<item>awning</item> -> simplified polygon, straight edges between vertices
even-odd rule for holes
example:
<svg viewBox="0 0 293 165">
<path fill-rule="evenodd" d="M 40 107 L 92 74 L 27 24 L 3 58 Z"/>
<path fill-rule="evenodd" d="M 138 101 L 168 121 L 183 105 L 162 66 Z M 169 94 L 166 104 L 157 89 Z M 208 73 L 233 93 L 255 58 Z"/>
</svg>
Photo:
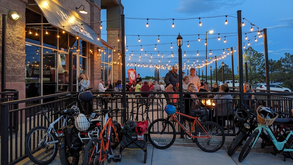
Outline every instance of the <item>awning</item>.
<svg viewBox="0 0 293 165">
<path fill-rule="evenodd" d="M 51 24 L 57 27 L 75 35 L 99 47 L 103 47 L 103 45 L 101 41 L 96 39 L 98 36 L 90 26 L 75 16 L 70 12 L 53 2 L 48 0 L 35 0 L 44 15 L 50 24 Z"/>
</svg>

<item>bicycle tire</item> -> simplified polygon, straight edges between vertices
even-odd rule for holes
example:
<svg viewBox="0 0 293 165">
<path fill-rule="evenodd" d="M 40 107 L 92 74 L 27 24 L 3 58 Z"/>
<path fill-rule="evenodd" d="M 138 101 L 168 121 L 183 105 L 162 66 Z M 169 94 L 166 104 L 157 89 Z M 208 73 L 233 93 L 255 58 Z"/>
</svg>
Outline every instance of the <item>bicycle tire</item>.
<svg viewBox="0 0 293 165">
<path fill-rule="evenodd" d="M 201 124 L 203 126 L 198 126 L 197 125 L 194 136 L 195 135 L 199 137 L 200 136 L 205 136 L 205 131 L 211 136 L 210 138 L 195 138 L 194 140 L 198 147 L 202 150 L 206 152 L 214 152 L 220 149 L 223 145 L 225 141 L 225 137 L 223 128 L 215 122 L 208 121 Z M 219 141 L 218 143 L 214 143 L 214 141 Z M 201 144 L 202 142 L 206 144 L 205 145 Z M 204 132 L 203 127 L 205 130 Z M 217 137 L 217 138 L 215 137 L 216 135 Z"/>
<path fill-rule="evenodd" d="M 65 140 L 62 140 L 61 143 L 60 147 L 59 154 L 61 165 L 78 165 L 79 161 L 79 156 L 80 158 L 79 151 L 74 152 L 70 151 L 67 145 L 66 144 Z"/>
<path fill-rule="evenodd" d="M 115 122 L 113 122 L 113 124 L 115 128 L 116 132 L 118 136 L 119 141 L 118 141 L 116 136 L 114 132 L 115 131 L 111 129 L 111 141 L 110 145 L 111 143 L 111 148 L 113 149 L 118 148 L 116 147 L 120 144 L 122 137 L 122 135 L 120 131 L 121 131 L 121 125 L 119 123 Z"/>
<path fill-rule="evenodd" d="M 242 149 L 240 154 L 238 158 L 238 161 L 241 162 L 246 158 L 250 151 L 253 143 L 254 143 L 255 140 L 258 140 L 256 138 L 259 132 L 257 129 L 256 132 L 255 130 L 246 142 L 243 148 Z"/>
<path fill-rule="evenodd" d="M 289 147 L 289 149 L 293 149 L 293 137 L 292 134 L 288 141 L 286 146 L 287 150 Z M 293 159 L 293 152 L 291 151 L 292 152 L 288 152 L 289 156 Z"/>
<path fill-rule="evenodd" d="M 97 151 L 100 151 L 101 142 L 100 141 L 98 138 L 92 138 L 88 143 L 85 148 L 84 153 L 85 151 L 84 155 L 84 159 L 83 164 L 86 165 L 104 165 L 104 161 L 100 163 L 99 162 L 100 153 L 98 152 L 98 153 L 94 151 L 93 152 L 94 147 L 96 150 Z M 92 158 L 91 162 L 89 162 L 89 159 Z M 98 149 L 95 148 L 96 147 L 98 147 Z"/>
<path fill-rule="evenodd" d="M 28 156 L 30 159 L 32 161 L 37 164 L 48 164 L 52 162 L 55 158 L 58 151 L 58 143 L 51 144 L 50 146 L 46 148 L 43 143 L 42 143 L 40 147 L 36 148 L 34 148 L 36 145 L 40 145 L 41 139 L 42 137 L 36 142 L 31 143 L 32 137 L 38 137 L 47 134 L 47 128 L 42 126 L 37 126 L 30 130 L 26 136 L 25 141 L 25 151 Z M 54 140 L 58 140 L 58 139 L 53 133 L 49 133 L 49 140 L 56 141 Z M 51 147 L 55 147 L 53 149 L 52 155 L 49 157 L 47 153 L 52 153 L 47 151 L 51 150 Z M 40 130 L 44 133 L 38 133 L 36 136 L 34 133 L 39 130 Z M 36 150 L 37 151 L 32 151 L 31 149 L 31 145 L 33 145 L 34 150 Z M 47 160 L 43 160 L 43 158 L 48 158 Z M 45 149 L 45 151 L 43 152 L 41 151 Z"/>
<path fill-rule="evenodd" d="M 176 138 L 176 131 L 174 125 L 169 121 L 165 119 L 157 119 L 151 123 L 148 129 L 148 138 L 151 144 L 156 148 L 161 149 L 165 149 L 170 147 L 174 142 Z M 164 138 L 164 136 L 168 135 L 169 134 L 168 138 Z M 164 144 L 159 144 L 161 142 Z M 169 141 L 167 140 L 172 139 Z M 163 128 L 162 130 L 160 129 Z M 158 137 L 159 134 L 159 139 Z M 166 144 L 163 143 L 165 142 Z M 165 139 L 162 139 L 163 138 Z M 161 141 L 162 140 L 164 141 Z"/>
<path fill-rule="evenodd" d="M 242 144 L 241 143 L 245 140 L 246 134 L 242 132 L 240 132 L 233 141 L 228 150 L 228 155 L 231 156 L 233 155 Z"/>
</svg>

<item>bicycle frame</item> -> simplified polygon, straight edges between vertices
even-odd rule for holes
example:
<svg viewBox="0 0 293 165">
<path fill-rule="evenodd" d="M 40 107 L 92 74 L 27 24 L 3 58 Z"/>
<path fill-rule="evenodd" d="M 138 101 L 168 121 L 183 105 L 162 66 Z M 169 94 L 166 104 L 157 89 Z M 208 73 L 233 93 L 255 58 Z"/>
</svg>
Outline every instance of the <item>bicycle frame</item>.
<svg viewBox="0 0 293 165">
<path fill-rule="evenodd" d="M 108 157 L 113 158 L 115 157 L 112 155 L 108 155 L 108 149 L 109 151 L 110 145 L 111 131 L 111 127 L 112 127 L 116 137 L 119 143 L 119 140 L 118 135 L 115 128 L 113 124 L 112 118 L 109 118 L 108 113 L 105 116 L 105 124 L 101 132 L 100 133 L 99 139 L 101 140 L 101 145 L 100 152 L 99 163 L 100 163 L 106 160 Z M 104 132 L 108 133 L 106 135 L 107 142 L 105 146 L 103 135 Z M 107 155 L 105 155 L 106 153 Z"/>
<path fill-rule="evenodd" d="M 258 130 L 259 131 L 257 136 L 252 146 L 252 148 L 253 148 L 262 131 L 262 129 L 266 130 L 266 131 L 269 135 L 269 136 L 271 139 L 274 145 L 277 149 L 279 151 L 283 149 L 286 143 L 293 134 L 292 130 L 287 136 L 285 140 L 281 142 L 278 142 L 276 138 L 270 128 L 267 126 L 260 124 L 254 131 Z M 286 148 L 282 151 L 288 152 L 292 152 L 293 150 L 293 149 L 286 149 Z"/>
<path fill-rule="evenodd" d="M 171 115 L 167 118 L 169 119 L 170 117 L 174 119 L 176 119 L 174 120 L 178 123 L 182 130 L 185 130 L 185 133 L 191 137 L 192 138 L 210 138 L 211 136 L 206 131 L 203 127 L 198 120 L 198 117 L 194 117 L 181 113 L 176 111 L 175 114 L 182 115 L 182 116 L 190 118 L 190 119 L 194 119 L 193 125 L 192 126 L 190 132 L 187 131 L 179 121 L 174 114 Z M 196 127 L 196 125 L 201 127 L 207 136 L 200 136 L 202 135 L 196 136 L 192 135 L 191 133 Z"/>
</svg>

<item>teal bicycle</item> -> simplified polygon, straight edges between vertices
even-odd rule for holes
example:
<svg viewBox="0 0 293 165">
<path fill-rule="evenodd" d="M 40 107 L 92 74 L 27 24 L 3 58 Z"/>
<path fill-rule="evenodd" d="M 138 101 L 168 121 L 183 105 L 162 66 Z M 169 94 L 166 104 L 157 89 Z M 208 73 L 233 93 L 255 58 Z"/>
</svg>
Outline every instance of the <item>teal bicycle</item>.
<svg viewBox="0 0 293 165">
<path fill-rule="evenodd" d="M 246 158 L 250 151 L 255 145 L 262 131 L 265 130 L 268 134 L 273 143 L 274 147 L 274 154 L 279 153 L 283 153 L 284 155 L 284 162 L 286 159 L 286 157 L 291 157 L 293 160 L 293 133 L 291 130 L 284 133 L 285 138 L 286 139 L 282 141 L 278 141 L 278 140 L 274 135 L 272 131 L 269 126 L 272 125 L 275 120 L 278 116 L 278 114 L 273 112 L 270 108 L 261 106 L 259 106 L 256 111 L 257 113 L 257 119 L 260 124 L 259 125 L 253 132 L 249 139 L 246 142 L 238 158 L 238 161 L 241 162 Z"/>
</svg>

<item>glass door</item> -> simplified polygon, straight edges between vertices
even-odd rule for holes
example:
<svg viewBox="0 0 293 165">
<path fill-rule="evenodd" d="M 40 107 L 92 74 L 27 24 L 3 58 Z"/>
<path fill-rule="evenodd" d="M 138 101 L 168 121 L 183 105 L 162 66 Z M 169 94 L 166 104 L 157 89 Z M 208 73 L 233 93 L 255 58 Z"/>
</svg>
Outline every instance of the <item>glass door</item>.
<svg viewBox="0 0 293 165">
<path fill-rule="evenodd" d="M 64 53 L 58 53 L 57 58 L 58 68 L 57 66 L 58 74 L 57 91 L 68 91 L 69 83 L 69 55 Z"/>
<path fill-rule="evenodd" d="M 43 95 L 54 94 L 56 90 L 57 80 L 57 60 L 56 58 L 57 52 L 47 51 L 49 50 L 44 49 L 43 56 L 43 91 Z"/>
</svg>

